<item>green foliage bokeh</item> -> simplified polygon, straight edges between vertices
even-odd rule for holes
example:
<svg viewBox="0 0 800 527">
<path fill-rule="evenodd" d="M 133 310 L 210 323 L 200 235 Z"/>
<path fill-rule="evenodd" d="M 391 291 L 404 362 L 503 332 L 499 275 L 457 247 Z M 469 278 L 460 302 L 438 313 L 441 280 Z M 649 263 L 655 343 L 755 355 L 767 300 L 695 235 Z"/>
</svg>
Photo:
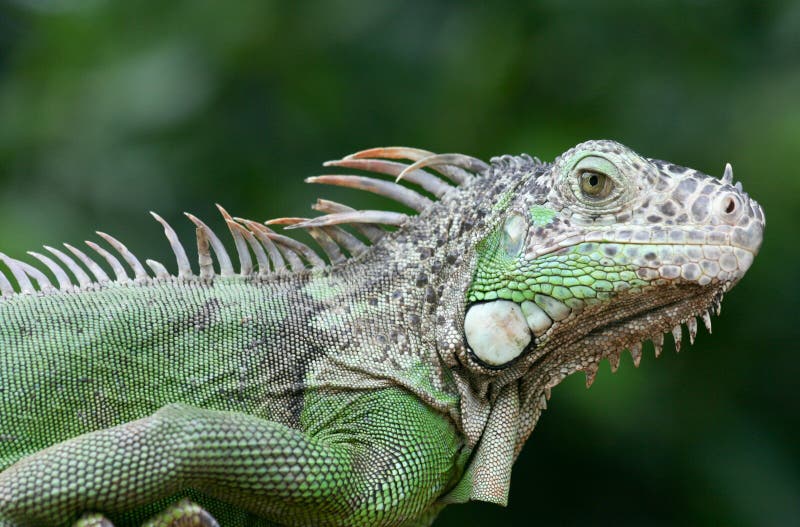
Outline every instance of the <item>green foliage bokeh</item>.
<svg viewBox="0 0 800 527">
<path fill-rule="evenodd" d="M 605 365 L 590 391 L 576 375 L 554 390 L 552 401 L 515 467 L 509 508 L 474 503 L 445 510 L 439 525 L 752 525 L 800 525 L 799 361 L 793 356 L 800 344 L 800 242 L 800 182 L 795 157 L 800 151 L 800 3 L 770 1 L 524 2 L 235 1 L 190 1 L 19 0 L 0 3 L 0 250 L 16 257 L 45 243 L 78 242 L 99 228 L 122 239 L 141 256 L 169 261 L 168 248 L 146 210 L 159 211 L 190 241 L 193 229 L 180 213 L 186 209 L 210 220 L 217 201 L 235 214 L 255 219 L 304 214 L 317 195 L 333 196 L 360 207 L 385 205 L 361 193 L 309 187 L 301 179 L 321 172 L 320 163 L 369 146 L 403 144 L 443 152 L 459 151 L 486 159 L 495 154 L 527 152 L 546 160 L 588 138 L 614 138 L 645 154 L 720 175 L 728 160 L 748 192 L 763 204 L 768 220 L 764 246 L 747 278 L 727 297 L 711 337 L 702 329 L 697 342 L 677 356 L 670 345 L 656 362 L 649 347 L 637 372 L 628 356 L 614 377 Z"/>
</svg>

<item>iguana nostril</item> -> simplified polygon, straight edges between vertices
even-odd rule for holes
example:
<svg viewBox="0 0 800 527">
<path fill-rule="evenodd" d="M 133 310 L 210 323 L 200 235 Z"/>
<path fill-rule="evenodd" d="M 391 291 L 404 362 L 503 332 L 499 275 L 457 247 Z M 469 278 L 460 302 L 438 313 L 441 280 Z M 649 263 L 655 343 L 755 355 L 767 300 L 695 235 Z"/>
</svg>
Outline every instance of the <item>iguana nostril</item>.
<svg viewBox="0 0 800 527">
<path fill-rule="evenodd" d="M 725 213 L 730 214 L 734 212 L 736 208 L 735 201 L 731 198 L 729 198 L 725 201 L 727 201 L 727 205 L 725 208 Z"/>
<path fill-rule="evenodd" d="M 717 215 L 719 216 L 722 221 L 732 224 L 738 220 L 743 210 L 742 201 L 735 193 L 729 192 L 725 192 L 717 199 L 715 207 Z"/>
</svg>

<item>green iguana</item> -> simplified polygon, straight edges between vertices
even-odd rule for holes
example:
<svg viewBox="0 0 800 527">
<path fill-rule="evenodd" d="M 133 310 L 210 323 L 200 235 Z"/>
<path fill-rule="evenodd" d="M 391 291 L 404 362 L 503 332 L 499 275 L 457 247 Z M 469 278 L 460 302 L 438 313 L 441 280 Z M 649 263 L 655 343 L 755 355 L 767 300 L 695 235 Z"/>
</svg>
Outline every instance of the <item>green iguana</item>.
<svg viewBox="0 0 800 527">
<path fill-rule="evenodd" d="M 366 150 L 326 164 L 363 175 L 323 175 L 308 181 L 366 190 L 393 199 L 417 214 L 352 208 L 320 199 L 313 208 L 326 214 L 311 219 L 284 218 L 264 224 L 223 215 L 235 243 L 239 271 L 213 229 L 195 217 L 198 267 L 193 269 L 186 251 L 169 224 L 157 215 L 176 258 L 177 273 L 150 259 L 147 268 L 120 241 L 100 232 L 108 248 L 87 241 L 95 256 L 70 245 L 30 254 L 40 267 L 0 254 L 7 269 L 0 282 L 0 526 L 65 525 L 166 525 L 429 525 L 446 504 L 477 500 L 506 504 L 512 465 L 546 405 L 551 388 L 573 372 L 584 371 L 589 386 L 603 358 L 615 369 L 625 348 L 638 366 L 642 340 L 652 339 L 658 356 L 666 331 L 680 344 L 682 323 L 693 341 L 699 316 L 710 330 L 710 311 L 719 310 L 722 297 L 746 272 L 761 244 L 765 220 L 762 208 L 736 184 L 729 164 L 721 180 L 666 162 L 646 158 L 613 141 L 587 141 L 547 163 L 526 155 L 494 157 L 489 165 L 468 156 L 394 147 Z M 308 230 L 321 252 L 269 228 L 270 223 Z"/>
</svg>

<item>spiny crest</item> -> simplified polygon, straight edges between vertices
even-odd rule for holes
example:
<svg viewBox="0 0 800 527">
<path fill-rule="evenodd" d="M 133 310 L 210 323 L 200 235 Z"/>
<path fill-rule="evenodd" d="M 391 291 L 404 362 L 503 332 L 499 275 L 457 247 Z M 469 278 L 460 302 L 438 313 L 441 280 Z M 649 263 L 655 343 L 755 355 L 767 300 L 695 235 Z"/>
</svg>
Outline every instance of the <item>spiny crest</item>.
<svg viewBox="0 0 800 527">
<path fill-rule="evenodd" d="M 318 269 L 328 265 L 316 250 L 301 242 L 272 230 L 269 226 L 280 225 L 287 229 L 306 229 L 333 266 L 363 254 L 388 233 L 384 226 L 402 226 L 410 217 L 405 213 L 380 210 L 357 210 L 336 202 L 320 199 L 311 208 L 324 214 L 314 218 L 279 218 L 262 223 L 232 216 L 217 204 L 231 234 L 239 261 L 238 273 L 222 241 L 207 224 L 192 214 L 185 214 L 195 226 L 199 273 L 195 275 L 186 250 L 172 227 L 158 213 L 150 213 L 160 223 L 175 257 L 178 270 L 173 276 L 162 263 L 152 260 L 145 260 L 151 274 L 136 256 L 119 240 L 102 232 L 96 233 L 112 247 L 112 252 L 91 241 L 84 242 L 113 270 L 113 280 L 94 259 L 80 249 L 65 243 L 68 252 L 49 246 L 43 246 L 54 258 L 34 251 L 28 253 L 51 273 L 57 285 L 38 267 L 0 253 L 0 261 L 6 265 L 17 286 L 0 270 L 0 292 L 3 296 L 88 288 L 106 283 L 147 283 L 155 279 L 233 277 L 263 277 L 276 273 Z M 323 166 L 348 169 L 395 177 L 395 181 L 364 175 L 334 174 L 309 177 L 306 181 L 362 190 L 389 198 L 417 212 L 423 211 L 456 186 L 462 185 L 489 168 L 483 161 L 461 154 L 438 154 L 408 147 L 386 147 L 364 150 L 338 160 L 326 162 Z M 400 184 L 400 180 L 418 186 L 424 193 Z M 131 277 L 119 257 L 134 273 Z M 214 269 L 215 258 L 219 271 Z"/>
<path fill-rule="evenodd" d="M 702 311 L 697 315 L 692 315 L 668 331 L 672 335 L 676 352 L 680 352 L 682 343 L 682 326 L 685 325 L 689 335 L 690 344 L 694 344 L 698 329 L 697 316 L 700 317 L 708 333 L 712 333 L 712 327 L 711 316 L 713 311 L 718 317 L 721 311 L 721 305 L 727 286 L 716 294 L 708 308 Z M 581 368 L 585 372 L 587 388 L 591 387 L 595 380 L 599 367 L 599 361 L 585 363 Z M 609 351 L 601 357 L 608 360 L 612 374 L 618 370 L 624 349 Z M 663 350 L 665 333 L 659 332 L 649 337 L 654 349 L 655 358 L 659 358 Z M 628 347 L 634 366 L 638 369 L 642 358 L 642 341 Z"/>
</svg>

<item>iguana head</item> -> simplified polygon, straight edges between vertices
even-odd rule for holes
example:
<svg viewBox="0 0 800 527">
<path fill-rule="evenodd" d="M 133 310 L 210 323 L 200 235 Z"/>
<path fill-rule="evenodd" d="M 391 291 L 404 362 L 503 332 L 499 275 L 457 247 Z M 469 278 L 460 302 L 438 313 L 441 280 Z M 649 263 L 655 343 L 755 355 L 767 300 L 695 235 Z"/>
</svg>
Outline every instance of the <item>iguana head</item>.
<svg viewBox="0 0 800 527">
<path fill-rule="evenodd" d="M 733 180 L 729 164 L 721 181 L 691 169 L 644 157 L 613 141 L 588 141 L 568 150 L 551 164 L 534 164 L 527 174 L 513 175 L 505 202 L 495 207 L 484 237 L 477 243 L 475 271 L 466 293 L 464 329 L 470 357 L 489 368 L 501 369 L 527 356 L 538 362 L 535 374 L 549 377 L 548 387 L 575 370 L 584 370 L 590 385 L 600 360 L 607 357 L 615 370 L 622 350 L 630 349 L 636 364 L 640 361 L 642 340 L 652 340 L 659 354 L 665 332 L 671 332 L 679 346 L 683 323 L 694 341 L 699 316 L 710 330 L 710 312 L 719 309 L 722 296 L 745 274 L 761 244 L 764 225 L 764 211 Z M 502 180 L 512 161 L 496 163 L 491 170 Z"/>
</svg>

